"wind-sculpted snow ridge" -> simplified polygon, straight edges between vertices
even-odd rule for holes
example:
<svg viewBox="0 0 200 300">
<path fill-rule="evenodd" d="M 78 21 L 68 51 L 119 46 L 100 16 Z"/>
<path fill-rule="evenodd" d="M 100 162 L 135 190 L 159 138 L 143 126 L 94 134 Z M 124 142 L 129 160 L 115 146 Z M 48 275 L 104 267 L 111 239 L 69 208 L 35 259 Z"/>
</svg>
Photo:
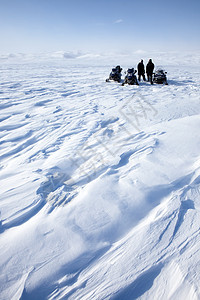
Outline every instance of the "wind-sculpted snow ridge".
<svg viewBox="0 0 200 300">
<path fill-rule="evenodd" d="M 1 67 L 0 96 L 0 178 L 1 182 L 0 207 L 0 299 L 124 299 L 200 299 L 200 271 L 200 220 L 200 157 L 199 153 L 200 143 L 199 131 L 200 123 L 199 89 L 200 73 L 198 68 L 180 68 L 175 66 L 167 67 L 169 86 L 151 85 L 146 82 L 141 82 L 140 86 L 122 86 L 117 83 L 105 83 L 111 67 L 73 66 L 63 61 L 56 60 L 51 62 L 43 62 L 4 63 Z"/>
</svg>

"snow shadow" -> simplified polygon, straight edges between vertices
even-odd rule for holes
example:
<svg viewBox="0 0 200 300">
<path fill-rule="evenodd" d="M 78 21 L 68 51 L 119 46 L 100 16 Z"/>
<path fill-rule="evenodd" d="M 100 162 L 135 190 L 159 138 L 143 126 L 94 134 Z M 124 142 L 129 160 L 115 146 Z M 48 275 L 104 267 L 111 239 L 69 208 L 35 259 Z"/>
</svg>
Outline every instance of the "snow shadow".
<svg viewBox="0 0 200 300">
<path fill-rule="evenodd" d="M 119 291 L 117 295 L 111 298 L 111 300 L 130 300 L 136 299 L 146 293 L 153 285 L 154 280 L 158 277 L 163 267 L 162 263 L 159 264 L 150 268 L 139 276 L 129 285 L 125 288 L 120 291 Z"/>
<path fill-rule="evenodd" d="M 176 224 L 174 229 L 173 236 L 174 237 L 178 231 L 181 226 L 182 222 L 183 224 L 185 214 L 186 214 L 189 209 L 195 209 L 194 204 L 195 203 L 191 200 L 184 200 L 186 201 L 182 201 L 181 204 L 178 215 Z"/>
<path fill-rule="evenodd" d="M 19 226 L 25 223 L 29 220 L 34 216 L 44 207 L 45 203 L 46 202 L 41 199 L 40 199 L 35 202 L 21 210 L 17 213 L 13 215 L 9 218 L 5 220 L 0 220 L 0 233 L 3 233 L 4 231 L 13 227 Z"/>
<path fill-rule="evenodd" d="M 190 80 L 174 80 L 170 79 L 169 81 L 168 79 L 168 84 L 171 85 L 180 86 L 184 86 L 190 84 L 194 84 L 194 81 Z"/>
<path fill-rule="evenodd" d="M 110 248 L 110 246 L 106 246 L 99 250 L 94 253 L 87 252 L 82 255 L 76 259 L 65 265 L 60 268 L 57 272 L 53 274 L 53 281 L 52 279 L 41 281 L 40 285 L 36 287 L 30 291 L 26 288 L 26 282 L 23 290 L 20 300 L 41 300 L 48 299 L 50 294 L 54 295 L 52 299 L 56 299 L 59 294 L 63 289 L 67 287 L 71 287 L 78 282 L 81 273 L 87 266 L 91 265 L 106 253 Z M 77 290 L 86 288 L 87 280 L 84 280 L 77 286 L 73 288 L 61 298 L 63 299 L 67 299 L 74 294 Z M 27 281 L 27 286 L 28 288 L 28 279 Z"/>
<path fill-rule="evenodd" d="M 57 167 L 52 167 L 49 171 L 47 175 L 46 174 L 47 180 L 44 182 L 42 182 L 36 193 L 41 196 L 41 197 L 45 202 L 50 204 L 52 208 L 52 210 L 57 206 L 62 206 L 69 202 L 77 195 L 77 191 L 71 186 L 66 184 L 65 181 L 66 181 L 71 178 L 68 174 L 64 173 Z"/>
<path fill-rule="evenodd" d="M 1 219 L 0 220 L 0 235 L 4 230 L 2 226 L 2 222 Z M 1 218 L 1 212 L 0 213 L 0 218 Z"/>
</svg>

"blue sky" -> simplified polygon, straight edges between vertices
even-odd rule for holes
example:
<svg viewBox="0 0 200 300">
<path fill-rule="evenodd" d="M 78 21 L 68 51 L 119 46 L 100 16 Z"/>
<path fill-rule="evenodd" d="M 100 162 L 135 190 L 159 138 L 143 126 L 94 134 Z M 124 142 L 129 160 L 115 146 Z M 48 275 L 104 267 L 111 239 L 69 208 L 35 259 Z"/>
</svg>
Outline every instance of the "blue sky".
<svg viewBox="0 0 200 300">
<path fill-rule="evenodd" d="M 200 0 L 127 0 L 125 1 L 113 0 L 30 0 L 0 0 L 0 40 L 1 44 L 0 53 L 15 52 L 23 52 L 33 53 L 37 52 L 66 51 L 70 51 L 115 52 L 121 52 L 143 50 L 154 50 L 158 51 L 169 50 L 182 50 L 187 51 L 200 49 Z"/>
</svg>

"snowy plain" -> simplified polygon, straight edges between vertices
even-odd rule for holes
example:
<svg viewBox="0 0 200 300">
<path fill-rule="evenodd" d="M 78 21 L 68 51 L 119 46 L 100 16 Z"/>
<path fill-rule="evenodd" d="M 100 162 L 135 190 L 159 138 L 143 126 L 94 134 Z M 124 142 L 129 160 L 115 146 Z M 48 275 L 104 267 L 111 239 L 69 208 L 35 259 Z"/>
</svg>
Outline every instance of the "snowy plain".
<svg viewBox="0 0 200 300">
<path fill-rule="evenodd" d="M 65 53 L 60 52 L 40 57 L 17 55 L 0 56 L 0 260 L 0 299 L 111 299 L 115 300 L 144 299 L 200 299 L 200 95 L 200 56 L 163 53 L 150 56 L 156 65 L 162 65 L 167 71 L 169 85 L 151 85 L 147 82 L 141 82 L 139 86 L 122 86 L 117 83 L 105 83 L 111 68 L 120 63 L 124 71 L 129 67 L 135 67 L 142 56 L 146 64 L 149 54 L 139 51 L 130 57 L 122 56 L 117 58 Z"/>
</svg>

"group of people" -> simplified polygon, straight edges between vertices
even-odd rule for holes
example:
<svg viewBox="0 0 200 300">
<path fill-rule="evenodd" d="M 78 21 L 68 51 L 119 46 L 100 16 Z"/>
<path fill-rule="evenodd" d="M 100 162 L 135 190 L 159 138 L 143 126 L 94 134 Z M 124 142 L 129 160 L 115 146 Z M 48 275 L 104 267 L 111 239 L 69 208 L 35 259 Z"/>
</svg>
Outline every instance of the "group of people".
<svg viewBox="0 0 200 300">
<path fill-rule="evenodd" d="M 137 70 L 136 70 L 133 68 L 129 68 L 125 73 L 126 75 L 123 81 L 122 85 L 127 84 L 133 85 L 134 84 L 139 85 L 138 80 L 140 83 L 142 77 L 144 81 L 146 81 L 145 72 L 147 76 L 147 81 L 151 83 L 152 85 L 155 80 L 154 68 L 154 64 L 150 58 L 147 64 L 145 69 L 145 67 L 142 58 L 141 60 L 137 66 Z M 105 80 L 108 82 L 111 80 L 112 80 L 116 81 L 120 83 L 122 74 L 121 73 L 122 69 L 119 65 L 114 68 L 112 68 L 112 70 L 110 74 L 108 79 Z M 136 72 L 138 76 L 136 78 Z M 153 75 L 154 73 L 154 77 L 153 79 Z M 165 80 L 166 82 L 166 77 Z"/>
<path fill-rule="evenodd" d="M 149 58 L 148 64 L 147 62 L 146 69 L 147 79 L 152 85 L 153 83 L 153 77 L 152 79 L 154 69 L 154 65 L 151 58 L 150 60 Z M 145 74 L 145 67 L 142 59 L 138 64 L 137 66 L 138 76 L 138 81 L 142 80 L 141 79 L 141 75 L 143 79 L 145 81 L 146 81 Z"/>
</svg>

